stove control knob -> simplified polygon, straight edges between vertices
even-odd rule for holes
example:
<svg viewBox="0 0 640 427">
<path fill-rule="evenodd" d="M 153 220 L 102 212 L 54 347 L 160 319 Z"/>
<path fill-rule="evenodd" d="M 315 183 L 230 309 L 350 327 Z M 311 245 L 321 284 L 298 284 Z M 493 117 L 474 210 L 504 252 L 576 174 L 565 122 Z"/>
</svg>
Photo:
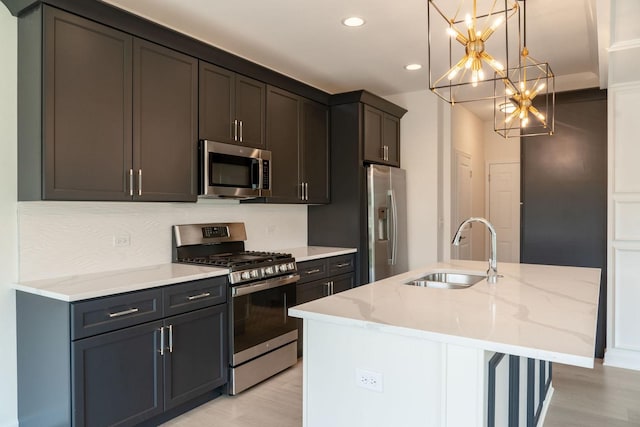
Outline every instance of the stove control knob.
<svg viewBox="0 0 640 427">
<path fill-rule="evenodd" d="M 280 265 L 280 270 L 281 272 L 285 272 L 289 270 L 289 268 L 287 264 L 284 264 Z"/>
<path fill-rule="evenodd" d="M 272 266 L 268 266 L 270 267 L 266 267 L 264 271 L 266 272 L 264 273 L 270 275 L 274 274 L 274 270 Z"/>
<path fill-rule="evenodd" d="M 296 268 L 294 263 L 289 263 L 287 264 L 288 266 L 288 270 L 292 270 L 291 271 L 295 270 L 295 268 Z"/>
<path fill-rule="evenodd" d="M 247 271 L 241 273 L 241 279 L 245 280 L 250 279 L 250 273 Z"/>
<path fill-rule="evenodd" d="M 258 278 L 259 276 L 259 271 L 256 269 L 250 271 L 250 274 L 252 278 Z"/>
</svg>

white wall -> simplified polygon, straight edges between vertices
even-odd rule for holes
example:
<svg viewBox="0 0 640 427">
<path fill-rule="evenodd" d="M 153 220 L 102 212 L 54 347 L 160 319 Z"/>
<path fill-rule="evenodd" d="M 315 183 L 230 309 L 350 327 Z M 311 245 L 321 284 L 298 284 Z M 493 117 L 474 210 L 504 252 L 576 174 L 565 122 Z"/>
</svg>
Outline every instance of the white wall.
<svg viewBox="0 0 640 427">
<path fill-rule="evenodd" d="M 401 120 L 401 167 L 406 170 L 407 178 L 407 206 L 409 269 L 414 269 L 437 261 L 438 255 L 438 97 L 427 91 L 423 91 L 400 94 L 386 97 L 391 101 L 409 110 Z"/>
<path fill-rule="evenodd" d="M 11 16 L 3 4 L 0 8 L 0 88 L 0 326 L 0 341 L 2 349 L 0 353 L 0 426 L 17 426 L 16 358 L 15 315 L 15 293 L 8 285 L 16 280 L 18 258 L 16 201 L 17 175 L 16 166 L 17 148 L 17 20 Z"/>
<path fill-rule="evenodd" d="M 611 38 L 609 51 L 608 120 L 609 172 L 608 181 L 608 279 L 607 347 L 604 364 L 640 370 L 640 310 L 640 211 L 640 170 L 638 163 L 640 152 L 638 141 L 637 111 L 640 104 L 640 78 L 637 71 L 640 67 L 640 27 L 637 23 L 640 18 L 640 3 L 636 0 L 618 0 L 610 2 Z"/>
<path fill-rule="evenodd" d="M 21 281 L 159 264 L 171 262 L 171 226 L 175 224 L 236 221 L 245 222 L 247 233 L 246 248 L 250 250 L 276 250 L 303 246 L 307 245 L 307 208 L 303 205 L 284 205 L 240 204 L 236 201 L 199 200 L 196 204 L 189 203 L 79 202 L 22 202 L 18 204 L 20 246 L 20 262 L 19 269 Z M 117 247 L 113 245 L 114 236 L 129 236 L 130 246 Z"/>
<path fill-rule="evenodd" d="M 472 193 L 471 216 L 485 217 L 485 172 L 484 123 L 475 115 L 461 105 L 457 105 L 451 109 L 452 116 L 451 121 L 451 143 L 453 149 L 467 154 L 471 156 L 472 180 L 471 178 Z M 473 226 L 472 231 L 472 247 L 471 260 L 486 260 L 485 251 L 485 236 L 488 232 L 484 226 Z M 455 163 L 451 164 L 451 172 L 455 174 Z M 451 224 L 454 232 L 458 224 Z M 456 159 L 452 152 L 452 160 Z"/>
<path fill-rule="evenodd" d="M 520 163 L 520 138 L 504 138 L 494 131 L 494 121 L 484 122 L 484 148 L 485 164 L 487 165 L 493 163 Z"/>
</svg>

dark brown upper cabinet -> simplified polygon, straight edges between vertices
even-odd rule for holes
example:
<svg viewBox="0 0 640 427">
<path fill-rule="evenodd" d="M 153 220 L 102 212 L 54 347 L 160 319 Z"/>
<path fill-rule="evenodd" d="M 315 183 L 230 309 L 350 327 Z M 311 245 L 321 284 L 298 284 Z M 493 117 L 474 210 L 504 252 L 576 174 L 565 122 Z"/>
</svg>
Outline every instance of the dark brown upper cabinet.
<svg viewBox="0 0 640 427">
<path fill-rule="evenodd" d="M 364 160 L 370 162 L 385 164 L 400 167 L 400 119 L 378 109 L 364 104 Z"/>
<path fill-rule="evenodd" d="M 21 101 L 19 107 L 19 200 L 111 200 L 195 201 L 197 196 L 197 60 L 102 25 L 45 5 L 34 9 L 19 20 L 19 65 L 21 76 L 18 86 Z"/>
<path fill-rule="evenodd" d="M 328 107 L 275 87 L 267 86 L 267 147 L 272 153 L 272 196 L 268 201 L 276 203 L 308 203 L 312 204 L 329 203 L 330 199 L 329 188 Z"/>
<path fill-rule="evenodd" d="M 197 197 L 197 133 L 198 106 L 197 102 L 198 66 L 196 59 L 146 41 L 134 39 L 133 50 L 134 89 L 133 104 L 133 174 L 136 178 L 133 184 L 133 198 L 137 200 L 150 201 L 195 201 Z"/>
<path fill-rule="evenodd" d="M 215 141 L 259 148 L 265 148 L 265 84 L 225 69 L 200 61 L 199 138 Z"/>
</svg>

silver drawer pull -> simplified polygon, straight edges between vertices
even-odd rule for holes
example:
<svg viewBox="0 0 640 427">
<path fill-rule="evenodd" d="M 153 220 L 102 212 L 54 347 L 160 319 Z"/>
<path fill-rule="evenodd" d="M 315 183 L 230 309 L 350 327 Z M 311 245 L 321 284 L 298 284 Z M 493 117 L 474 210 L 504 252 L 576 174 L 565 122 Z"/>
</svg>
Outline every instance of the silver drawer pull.
<svg viewBox="0 0 640 427">
<path fill-rule="evenodd" d="M 209 292 L 205 292 L 200 294 L 187 297 L 188 300 L 191 301 L 203 298 L 205 298 L 211 295 Z"/>
<path fill-rule="evenodd" d="M 349 262 L 345 263 L 341 263 L 336 265 L 337 268 L 341 268 L 346 267 L 351 265 L 351 263 Z"/>
<path fill-rule="evenodd" d="M 308 275 L 318 273 L 322 270 L 318 269 L 312 269 L 314 270 L 309 270 L 305 272 Z"/>
<path fill-rule="evenodd" d="M 112 318 L 118 317 L 126 315 L 135 313 L 139 311 L 139 309 L 137 308 L 133 308 L 119 312 L 113 313 L 109 313 L 109 317 Z"/>
</svg>

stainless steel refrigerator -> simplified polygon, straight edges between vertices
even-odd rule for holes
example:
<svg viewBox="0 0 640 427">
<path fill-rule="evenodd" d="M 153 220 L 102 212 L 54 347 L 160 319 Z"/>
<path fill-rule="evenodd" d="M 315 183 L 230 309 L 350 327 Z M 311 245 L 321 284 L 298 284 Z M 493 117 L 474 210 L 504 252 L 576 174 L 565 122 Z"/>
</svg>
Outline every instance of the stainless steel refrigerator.
<svg viewBox="0 0 640 427">
<path fill-rule="evenodd" d="M 377 165 L 370 165 L 366 167 L 367 173 L 368 248 L 369 282 L 378 280 L 408 271 L 407 219 L 406 196 L 406 184 L 405 171 L 399 168 Z"/>
</svg>

